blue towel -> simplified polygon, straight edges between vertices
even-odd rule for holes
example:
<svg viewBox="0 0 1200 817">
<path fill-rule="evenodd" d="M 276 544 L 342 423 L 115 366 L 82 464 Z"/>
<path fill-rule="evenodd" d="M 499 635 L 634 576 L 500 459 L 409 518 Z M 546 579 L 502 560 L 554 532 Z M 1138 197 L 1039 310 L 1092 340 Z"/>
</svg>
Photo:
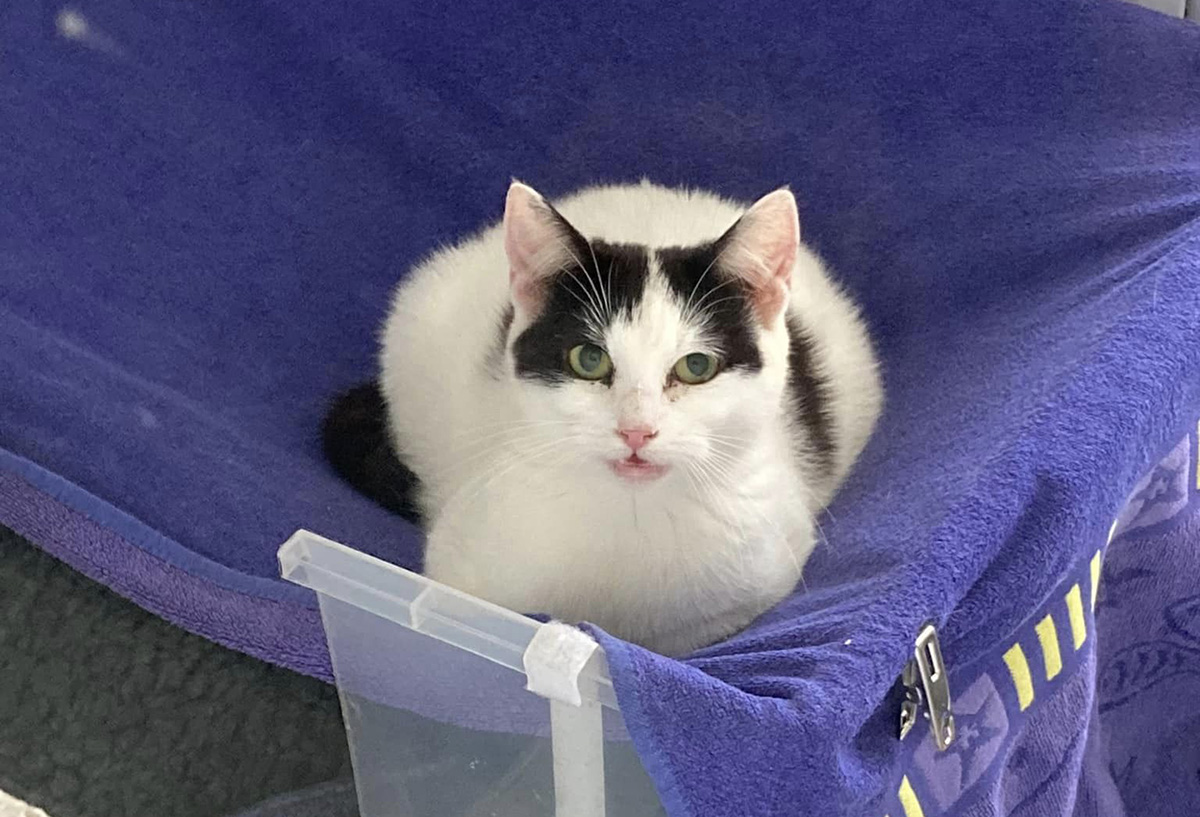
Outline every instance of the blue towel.
<svg viewBox="0 0 1200 817">
<path fill-rule="evenodd" d="M 1195 676 L 1183 581 L 1197 566 L 1160 558 L 1091 613 L 1092 562 L 1135 485 L 1193 429 L 1200 396 L 1200 30 L 1133 7 L 1080 0 L 707 4 L 427 4 L 261 0 L 199 5 L 187 0 L 81 0 L 66 6 L 9 3 L 0 20 L 0 521 L 151 610 L 222 643 L 323 678 L 330 671 L 313 598 L 276 580 L 275 547 L 301 525 L 410 567 L 420 567 L 420 536 L 350 490 L 321 461 L 316 432 L 328 398 L 372 374 L 373 338 L 395 279 L 425 252 L 497 216 L 510 175 L 555 196 L 589 182 L 638 179 L 697 185 L 747 199 L 787 182 L 800 194 L 804 234 L 862 301 L 883 353 L 890 400 L 881 429 L 829 517 L 802 590 L 743 635 L 685 662 L 669 661 L 603 637 L 630 730 L 672 817 L 745 814 L 1113 814 L 1168 775 L 1161 814 L 1186 814 L 1187 728 L 1162 714 Z M 963 724 L 957 749 L 932 754 L 922 725 L 902 744 L 895 739 L 899 674 L 920 624 L 938 624 Z M 1049 616 L 1063 667 L 1050 679 L 1042 644 Z M 1155 676 L 1157 642 L 1182 670 Z M 1157 751 L 1130 749 L 1153 723 Z M 1137 627 L 1109 648 L 1103 627 Z M 954 786 L 929 769 L 964 768 Z"/>
</svg>

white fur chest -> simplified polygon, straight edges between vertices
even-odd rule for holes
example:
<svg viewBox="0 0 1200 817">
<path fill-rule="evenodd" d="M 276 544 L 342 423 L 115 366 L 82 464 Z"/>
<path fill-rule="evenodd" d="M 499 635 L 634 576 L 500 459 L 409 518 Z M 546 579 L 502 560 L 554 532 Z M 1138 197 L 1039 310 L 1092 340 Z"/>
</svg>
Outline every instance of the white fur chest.
<svg viewBox="0 0 1200 817">
<path fill-rule="evenodd" d="M 795 477 L 766 456 L 758 468 L 748 467 L 736 482 L 710 486 L 677 474 L 649 488 L 623 485 L 599 469 L 585 475 L 576 469 L 512 466 L 505 478 L 443 507 L 428 537 L 426 571 L 431 577 L 510 608 L 527 612 L 553 611 L 558 619 L 593 622 L 611 633 L 668 654 L 682 654 L 735 632 L 793 590 L 814 540 L 812 519 Z"/>
</svg>

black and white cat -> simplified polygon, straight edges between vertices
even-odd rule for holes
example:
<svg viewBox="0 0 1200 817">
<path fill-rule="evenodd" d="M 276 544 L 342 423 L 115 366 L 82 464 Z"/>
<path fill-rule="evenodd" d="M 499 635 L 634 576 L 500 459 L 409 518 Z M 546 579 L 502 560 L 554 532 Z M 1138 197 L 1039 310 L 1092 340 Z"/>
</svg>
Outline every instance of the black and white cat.
<svg viewBox="0 0 1200 817">
<path fill-rule="evenodd" d="M 433 578 L 515 610 L 544 612 L 567 621 L 590 621 L 619 636 L 669 655 L 682 654 L 732 634 L 793 590 L 816 540 L 816 521 L 866 443 L 881 410 L 882 390 L 875 357 L 859 312 L 800 239 L 796 202 L 788 190 L 776 190 L 748 208 L 707 193 L 667 189 L 647 183 L 587 189 L 552 205 L 523 183 L 509 188 L 503 222 L 421 263 L 399 286 L 384 332 L 379 386 L 352 393 L 326 421 L 326 450 L 347 478 L 391 507 L 421 514 L 427 529 L 426 573 Z M 371 430 L 392 444 L 371 447 Z"/>
</svg>

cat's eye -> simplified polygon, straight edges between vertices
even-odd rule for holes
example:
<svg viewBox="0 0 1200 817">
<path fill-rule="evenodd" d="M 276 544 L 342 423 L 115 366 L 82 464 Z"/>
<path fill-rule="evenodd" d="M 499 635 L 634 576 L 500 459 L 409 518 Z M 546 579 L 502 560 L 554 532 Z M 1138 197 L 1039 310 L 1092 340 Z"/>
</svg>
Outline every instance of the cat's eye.
<svg viewBox="0 0 1200 817">
<path fill-rule="evenodd" d="M 594 381 L 604 379 L 612 372 L 612 362 L 607 352 L 599 346 L 589 343 L 584 343 L 571 348 L 567 356 L 568 365 L 574 375 L 582 379 Z"/>
<path fill-rule="evenodd" d="M 717 358 L 711 355 L 700 353 L 691 353 L 679 359 L 676 363 L 673 370 L 675 376 L 681 381 L 690 385 L 697 385 L 711 380 L 717 373 L 719 366 Z"/>
</svg>

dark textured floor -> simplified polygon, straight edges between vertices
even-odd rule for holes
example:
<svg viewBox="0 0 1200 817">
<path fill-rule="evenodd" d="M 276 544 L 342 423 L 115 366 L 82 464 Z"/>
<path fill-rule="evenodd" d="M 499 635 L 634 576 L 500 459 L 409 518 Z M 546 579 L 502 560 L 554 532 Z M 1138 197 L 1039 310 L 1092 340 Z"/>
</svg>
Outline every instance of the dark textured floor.
<svg viewBox="0 0 1200 817">
<path fill-rule="evenodd" d="M 329 686 L 230 651 L 175 628 L 62 565 L 6 529 L 0 527 L 0 789 L 60 817 L 211 817 L 230 813 L 283 792 L 351 775 L 336 692 Z"/>
</svg>

